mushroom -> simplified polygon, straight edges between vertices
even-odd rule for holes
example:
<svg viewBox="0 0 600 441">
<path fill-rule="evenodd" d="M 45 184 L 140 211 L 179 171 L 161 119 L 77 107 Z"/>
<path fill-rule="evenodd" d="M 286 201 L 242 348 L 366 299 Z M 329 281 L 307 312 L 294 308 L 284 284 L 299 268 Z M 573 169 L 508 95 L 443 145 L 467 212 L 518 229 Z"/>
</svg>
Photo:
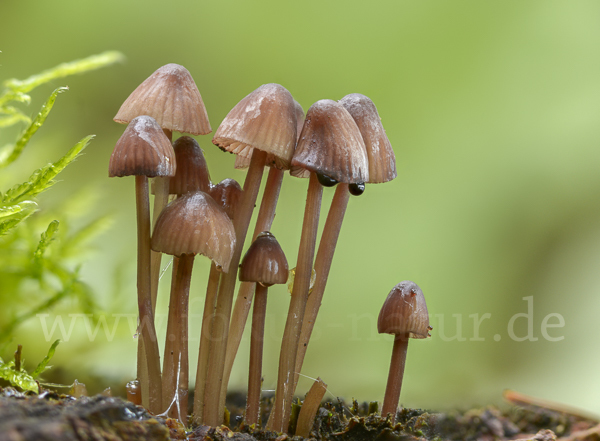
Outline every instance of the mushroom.
<svg viewBox="0 0 600 441">
<path fill-rule="evenodd" d="M 131 121 L 117 143 L 110 159 L 109 177 L 135 175 L 137 223 L 138 227 L 138 260 L 137 279 L 138 305 L 142 344 L 145 352 L 138 351 L 138 373 L 144 371 L 148 373 L 148 378 L 139 378 L 143 391 L 148 390 L 148 405 L 150 412 L 159 413 L 162 405 L 161 388 L 160 356 L 154 323 L 154 315 L 151 296 L 150 263 L 150 217 L 148 187 L 148 177 L 163 176 L 172 176 L 175 172 L 175 156 L 170 142 L 154 119 L 148 116 L 139 116 Z M 140 358 L 140 352 L 146 355 Z"/>
<path fill-rule="evenodd" d="M 322 183 L 328 184 L 339 182 L 354 183 L 368 180 L 367 156 L 361 135 L 352 117 L 339 103 L 331 100 L 319 100 L 308 111 L 292 162 L 292 166 L 299 166 L 310 171 L 309 183 L 301 237 L 291 301 L 283 337 L 280 356 L 277 387 L 269 429 L 281 432 L 288 426 L 289 410 L 292 401 L 296 362 L 296 358 L 304 314 L 310 286 L 322 194 Z"/>
<path fill-rule="evenodd" d="M 210 344 L 210 334 L 212 329 L 216 299 L 221 273 L 213 261 L 210 270 L 206 293 L 199 348 L 199 352 L 196 379 L 193 413 L 195 422 L 203 421 L 203 404 Z M 243 191 L 239 184 L 233 179 L 225 179 L 212 187 L 209 193 L 215 202 L 222 207 L 230 219 L 234 219 L 236 210 L 243 194 Z"/>
<path fill-rule="evenodd" d="M 268 230 L 259 234 L 246 253 L 240 266 L 239 280 L 243 282 L 250 282 L 255 286 L 255 290 L 251 337 L 249 377 L 245 420 L 250 425 L 259 423 L 260 415 L 259 405 L 260 401 L 264 331 L 268 287 L 277 284 L 285 284 L 288 278 L 288 264 L 284 253 L 274 236 Z"/>
<path fill-rule="evenodd" d="M 242 337 L 253 299 L 253 283 L 241 282 L 231 317 L 228 340 L 220 402 L 224 403 L 228 384 L 235 359 Z M 261 232 L 271 230 L 283 178 L 284 170 L 275 167 L 275 160 L 269 154 L 267 161 L 270 166 L 261 204 L 254 229 L 253 240 L 255 240 Z M 300 104 L 294 100 L 297 128 L 297 138 L 299 138 L 304 121 L 304 112 Z M 249 162 L 244 157 L 237 155 L 235 163 L 235 168 L 247 168 Z"/>
<path fill-rule="evenodd" d="M 423 339 L 431 336 L 428 332 L 433 329 L 429 326 L 429 317 L 425 299 L 421 290 L 413 281 L 403 281 L 396 285 L 388 295 L 383 305 L 378 318 L 378 332 L 391 334 L 395 335 L 394 343 L 387 385 L 382 408 L 382 415 L 391 414 L 392 425 L 395 421 L 401 389 L 408 343 L 409 338 Z"/>
<path fill-rule="evenodd" d="M 171 365 L 178 367 L 164 377 L 165 390 L 169 395 L 164 400 L 175 406 L 175 415 L 183 424 L 187 424 L 187 406 L 189 367 L 188 358 L 188 301 L 193 262 L 196 254 L 205 255 L 224 271 L 228 271 L 235 244 L 235 235 L 232 223 L 225 212 L 221 208 L 210 196 L 203 192 L 198 191 L 185 194 L 168 205 L 162 212 L 157 221 L 152 238 L 152 249 L 179 257 L 175 282 L 172 286 L 169 310 L 169 326 L 166 338 L 172 342 L 171 350 L 164 356 L 171 359 Z M 166 409 L 170 415 L 170 409 Z"/>
<path fill-rule="evenodd" d="M 347 184 L 341 183 L 337 187 L 330 207 L 315 260 L 316 281 L 310 297 L 308 298 L 296 360 L 294 390 L 295 390 L 312 331 L 321 305 L 336 247 L 349 198 L 349 194 L 360 195 L 364 190 L 364 183 Z M 364 95 L 356 93 L 346 96 L 339 101 L 350 114 L 358 127 L 365 145 L 368 158 L 369 178 L 367 183 L 381 183 L 390 181 L 397 176 L 395 156 L 374 103 Z"/>
<path fill-rule="evenodd" d="M 197 191 L 209 192 L 211 183 L 206 161 L 198 144 L 192 137 L 182 136 L 173 143 L 173 147 L 178 166 L 175 176 L 169 179 L 169 194 L 173 194 L 179 197 L 187 193 Z M 180 360 L 169 355 L 173 353 L 173 346 L 180 344 L 174 340 L 180 335 L 181 319 L 175 314 L 170 311 L 177 311 L 178 305 L 183 301 L 172 294 L 176 292 L 176 285 L 182 282 L 179 279 L 179 257 L 173 257 L 171 295 L 164 351 L 163 368 L 163 408 L 170 408 L 169 416 L 179 417 L 177 409 L 171 406 L 176 391 L 177 383 L 176 379 L 179 371 Z M 162 254 L 155 252 L 158 257 Z M 186 353 L 186 364 L 187 362 L 187 350 Z"/>
<path fill-rule="evenodd" d="M 268 153 L 272 153 L 276 158 L 276 162 L 283 166 L 291 160 L 296 142 L 296 120 L 293 96 L 283 87 L 277 84 L 267 84 L 260 87 L 240 101 L 229 113 L 216 131 L 213 143 L 224 150 L 251 158 L 247 176 L 244 185 L 244 195 L 234 220 L 237 241 L 237 245 L 232 261 L 234 270 L 221 277 L 216 305 L 206 384 L 203 416 L 204 424 L 215 426 L 221 423 L 224 415 L 224 403 L 220 403 L 220 392 L 223 382 L 224 366 L 232 305 L 236 281 L 236 271 L 241 255 L 243 245 L 254 207 Z"/>
</svg>

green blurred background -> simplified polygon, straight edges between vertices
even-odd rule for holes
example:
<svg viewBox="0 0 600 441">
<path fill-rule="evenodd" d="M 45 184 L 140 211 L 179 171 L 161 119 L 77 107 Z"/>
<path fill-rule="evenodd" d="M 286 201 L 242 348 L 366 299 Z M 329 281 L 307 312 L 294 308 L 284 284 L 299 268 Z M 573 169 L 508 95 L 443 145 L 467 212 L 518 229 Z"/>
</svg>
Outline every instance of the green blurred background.
<svg viewBox="0 0 600 441">
<path fill-rule="evenodd" d="M 132 180 L 107 178 L 108 158 L 124 127 L 111 121 L 122 102 L 137 85 L 164 63 L 180 63 L 188 68 L 202 93 L 214 131 L 231 107 L 262 83 L 275 82 L 286 86 L 306 111 L 319 98 L 339 99 L 352 91 L 368 95 L 376 104 L 397 156 L 399 177 L 392 183 L 368 186 L 364 196 L 351 199 L 330 276 L 327 292 L 303 371 L 306 376 L 323 378 L 334 395 L 369 400 L 383 399 L 392 340 L 376 333 L 376 317 L 392 286 L 405 279 L 415 280 L 425 292 L 434 329 L 432 340 L 411 342 L 401 402 L 407 406 L 443 409 L 498 402 L 505 387 L 600 412 L 599 392 L 600 298 L 600 127 L 600 3 L 591 0 L 419 1 L 261 1 L 57 1 L 3 0 L 0 6 L 0 79 L 23 78 L 51 66 L 113 48 L 126 54 L 126 63 L 46 85 L 33 93 L 32 115 L 56 86 L 69 85 L 70 91 L 59 98 L 50 118 L 18 163 L 7 171 L 2 182 L 24 180 L 32 169 L 57 158 L 82 137 L 93 132 L 98 136 L 82 157 L 62 175 L 60 184 L 39 199 L 42 207 L 51 207 L 82 189 L 96 196 L 84 216 L 114 213 L 115 225 L 96 242 L 82 269 L 82 278 L 94 287 L 99 305 L 111 314 L 135 312 L 135 234 Z M 100 387 L 118 384 L 134 376 L 136 343 L 123 320 L 111 342 L 102 334 L 91 343 L 80 320 L 69 340 L 60 345 L 53 363 L 68 370 L 73 377 L 101 376 Z M 286 177 L 273 230 L 294 267 L 295 263 L 307 181 Z M 265 390 L 274 388 L 280 339 L 288 303 L 285 287 L 271 289 L 265 358 Z M 233 157 L 212 146 L 210 135 L 197 138 L 205 151 L 214 183 L 229 176 L 243 182 L 245 172 L 233 171 Z M 20 328 L 14 338 L 25 345 L 28 359 L 37 362 L 48 347 L 37 319 Z M 533 296 L 532 330 L 537 341 L 513 341 L 506 330 L 512 316 L 527 312 L 527 296 Z M 201 314 L 209 262 L 198 257 L 192 289 L 191 314 Z M 248 342 L 246 338 L 232 376 L 232 385 L 242 390 L 247 380 Z M 564 337 L 561 341 L 547 341 L 541 331 L 544 318 L 551 313 L 563 315 L 565 327 L 547 329 L 550 337 Z M 196 359 L 199 322 L 191 324 L 191 360 Z M 492 314 L 474 335 L 472 314 Z M 515 335 L 527 335 L 527 319 L 517 318 Z M 0 132 L 0 146 L 14 139 L 17 131 Z M 326 189 L 322 209 L 326 211 L 333 192 Z M 312 382 L 304 378 L 297 389 L 302 395 Z M 68 319 L 69 304 L 55 311 Z M 166 314 L 166 294 L 159 309 Z"/>
</svg>

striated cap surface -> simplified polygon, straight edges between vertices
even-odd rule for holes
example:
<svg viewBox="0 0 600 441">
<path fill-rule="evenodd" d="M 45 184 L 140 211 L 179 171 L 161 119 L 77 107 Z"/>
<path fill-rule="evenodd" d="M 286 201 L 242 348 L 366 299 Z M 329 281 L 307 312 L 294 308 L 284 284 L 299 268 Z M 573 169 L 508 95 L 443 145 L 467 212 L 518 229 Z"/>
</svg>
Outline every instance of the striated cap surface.
<svg viewBox="0 0 600 441">
<path fill-rule="evenodd" d="M 297 140 L 301 133 L 302 128 L 304 121 L 304 112 L 300 104 L 294 100 L 294 104 L 296 113 L 297 131 Z M 248 169 L 250 162 L 250 157 L 245 157 L 240 155 L 236 155 L 234 165 L 234 169 Z M 275 156 L 270 153 L 267 157 L 266 164 L 270 166 L 277 166 L 277 162 Z M 301 177 L 309 177 L 310 172 L 306 172 L 306 176 Z M 281 160 L 279 168 L 284 169 L 289 169 L 285 167 L 281 167 Z"/>
<path fill-rule="evenodd" d="M 384 129 L 375 105 L 370 98 L 362 94 L 354 93 L 346 96 L 339 101 L 348 111 L 351 115 L 356 123 L 362 135 L 367 151 L 369 167 L 369 183 L 381 183 L 391 181 L 397 177 L 396 162 L 394 152 Z"/>
<path fill-rule="evenodd" d="M 187 136 L 182 136 L 175 141 L 173 145 L 177 163 L 177 170 L 175 176 L 170 179 L 169 184 L 169 194 L 181 195 L 193 191 L 201 191 L 208 193 L 210 189 L 210 177 L 206 161 L 202 151 L 196 140 Z"/>
<path fill-rule="evenodd" d="M 167 205 L 158 218 L 153 232 L 151 245 L 153 250 L 177 256 L 185 254 L 202 254 L 214 261 L 224 272 L 228 272 L 236 241 L 233 224 L 227 215 L 211 197 L 205 193 L 198 191 L 186 194 Z"/>
<path fill-rule="evenodd" d="M 230 219 L 234 219 L 237 207 L 238 207 L 243 195 L 243 190 L 237 181 L 228 177 L 212 187 L 209 193 L 210 195 L 225 212 L 226 212 Z"/>
<path fill-rule="evenodd" d="M 378 320 L 378 332 L 399 335 L 403 335 L 408 334 L 410 338 L 425 338 L 430 336 L 429 316 L 425 300 L 422 291 L 414 282 L 408 281 L 403 281 L 396 285 L 388 295 L 380 312 Z"/>
<path fill-rule="evenodd" d="M 153 117 L 162 128 L 183 133 L 189 133 L 195 135 L 204 135 L 212 131 L 201 95 L 192 77 L 186 68 L 177 64 L 168 64 L 158 69 L 135 89 L 125 101 L 114 118 L 115 122 L 127 123 L 139 115 L 148 115 Z"/>
<path fill-rule="evenodd" d="M 296 118 L 296 112 L 293 97 L 283 86 L 276 84 L 264 84 L 243 99 L 230 111 L 217 130 L 212 142 L 224 150 L 247 158 L 251 158 L 253 147 L 273 155 L 275 164 L 279 168 L 289 168 L 289 163 L 293 155 L 297 137 Z"/>
<path fill-rule="evenodd" d="M 110 159 L 109 166 L 109 177 L 118 177 L 136 175 L 152 177 L 163 176 L 173 176 L 176 171 L 176 159 L 171 143 L 161 128 L 154 119 L 148 116 L 140 116 L 133 119 L 117 142 Z"/>
<path fill-rule="evenodd" d="M 341 183 L 350 183 L 367 182 L 369 178 L 367 152 L 361 134 L 352 117 L 342 105 L 332 100 L 321 100 L 314 103 L 308 111 L 292 162 L 292 166 L 298 166 L 310 171 L 326 175 Z"/>
<path fill-rule="evenodd" d="M 239 279 L 241 281 L 261 283 L 264 286 L 270 286 L 276 284 L 283 284 L 287 282 L 289 269 L 286 257 L 278 242 L 271 233 L 266 231 L 259 234 L 246 253 L 240 266 Z"/>
</svg>

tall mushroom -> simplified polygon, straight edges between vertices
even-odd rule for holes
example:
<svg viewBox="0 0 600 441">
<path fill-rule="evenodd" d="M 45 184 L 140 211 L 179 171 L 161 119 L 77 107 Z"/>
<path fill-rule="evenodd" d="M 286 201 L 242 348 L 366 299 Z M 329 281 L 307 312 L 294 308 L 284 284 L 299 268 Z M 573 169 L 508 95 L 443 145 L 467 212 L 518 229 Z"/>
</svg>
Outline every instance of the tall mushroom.
<svg viewBox="0 0 600 441">
<path fill-rule="evenodd" d="M 232 261 L 232 267 L 237 268 L 241 255 L 243 245 L 258 192 L 268 152 L 274 154 L 277 162 L 283 165 L 290 162 L 296 141 L 296 120 L 293 96 L 283 87 L 277 84 L 267 84 L 260 87 L 240 101 L 229 113 L 219 127 L 213 140 L 214 144 L 227 151 L 251 158 L 250 164 L 244 185 L 244 195 L 234 221 L 237 245 Z M 211 343 L 205 393 L 203 419 L 205 424 L 216 426 L 222 422 L 225 405 L 220 403 L 220 392 L 223 381 L 224 366 L 232 305 L 237 274 L 235 270 L 221 277 L 215 312 L 215 319 L 213 325 L 213 339 Z"/>
<path fill-rule="evenodd" d="M 148 184 L 148 177 L 171 176 L 175 173 L 175 156 L 170 142 L 154 119 L 148 116 L 140 116 L 132 120 L 118 141 L 110 158 L 109 177 L 135 175 L 137 223 L 138 227 L 138 274 L 137 278 L 138 306 L 142 341 L 146 356 L 138 359 L 138 373 L 142 364 L 149 378 L 139 380 L 146 382 L 141 388 L 148 390 L 148 407 L 151 412 L 160 413 L 162 405 L 160 358 L 156 333 L 154 325 L 154 315 L 151 297 L 150 264 L 150 218 Z"/>
<path fill-rule="evenodd" d="M 323 297 L 334 254 L 349 198 L 349 194 L 358 195 L 364 191 L 364 183 L 348 184 L 341 183 L 337 187 L 328 214 L 315 260 L 316 282 L 307 303 L 296 361 L 294 391 L 296 386 L 313 329 Z M 346 96 L 339 101 L 350 114 L 359 129 L 365 145 L 368 158 L 369 178 L 367 183 L 384 183 L 392 180 L 397 176 L 395 156 L 374 103 L 365 95 L 354 93 Z"/>
<path fill-rule="evenodd" d="M 165 342 L 163 364 L 163 408 L 170 409 L 169 415 L 183 420 L 184 415 L 179 414 L 180 406 L 173 406 L 173 396 L 178 395 L 181 400 L 187 401 L 187 391 L 178 393 L 177 379 L 185 363 L 186 376 L 181 378 L 180 385 L 184 382 L 187 388 L 187 346 L 183 354 L 183 361 L 178 358 L 179 351 L 173 348 L 180 348 L 181 344 L 178 340 L 181 336 L 182 319 L 180 318 L 182 302 L 186 302 L 185 309 L 187 317 L 187 297 L 183 298 L 181 296 L 187 296 L 179 286 L 184 282 L 180 278 L 186 274 L 179 271 L 179 258 L 174 256 L 169 314 Z M 169 193 L 180 197 L 185 194 L 197 191 L 208 192 L 210 188 L 210 178 L 205 158 L 198 144 L 192 137 L 182 136 L 173 143 L 173 147 L 178 166 L 175 176 L 169 179 Z M 187 329 L 185 339 L 187 344 Z M 178 405 L 184 401 L 177 401 Z"/>
<path fill-rule="evenodd" d="M 330 100 L 320 100 L 311 106 L 307 113 L 305 121 L 292 162 L 292 166 L 298 166 L 311 172 L 309 182 L 301 237 L 291 301 L 283 337 L 280 355 L 277 387 L 270 425 L 270 429 L 281 432 L 287 428 L 293 392 L 296 357 L 305 309 L 310 286 L 322 193 L 322 184 L 329 186 L 339 182 L 355 183 L 368 181 L 368 171 L 367 156 L 362 138 L 356 125 L 349 113 L 337 102 Z"/>
<path fill-rule="evenodd" d="M 253 284 L 248 282 L 242 282 L 239 287 L 231 318 L 221 393 L 220 403 L 224 403 L 228 384 L 237 352 L 240 344 L 253 299 Z M 284 174 L 284 170 L 277 167 L 273 155 L 269 154 L 266 161 L 270 166 L 261 204 L 257 218 L 252 239 L 255 240 L 261 232 L 271 230 Z M 304 121 L 304 113 L 300 104 L 294 100 L 294 105 L 296 113 L 297 137 L 300 135 Z M 247 168 L 249 163 L 244 157 L 236 155 L 235 168 Z"/>
<path fill-rule="evenodd" d="M 266 231 L 259 234 L 246 253 L 240 266 L 239 281 L 249 282 L 255 285 L 254 307 L 253 312 L 251 339 L 249 375 L 245 421 L 250 425 L 259 423 L 260 418 L 260 401 L 264 331 L 267 301 L 267 292 L 269 287 L 275 284 L 285 284 L 288 278 L 288 264 L 284 253 L 274 236 L 270 232 Z"/>
<path fill-rule="evenodd" d="M 423 339 L 432 336 L 428 333 L 432 329 L 429 325 L 429 316 L 425 300 L 422 291 L 413 281 L 403 281 L 396 285 L 388 295 L 381 309 L 378 320 L 378 332 L 391 334 L 395 335 L 394 343 L 386 391 L 382 408 L 382 417 L 391 414 L 392 424 L 395 420 L 402 384 L 408 343 L 409 338 Z"/>
</svg>

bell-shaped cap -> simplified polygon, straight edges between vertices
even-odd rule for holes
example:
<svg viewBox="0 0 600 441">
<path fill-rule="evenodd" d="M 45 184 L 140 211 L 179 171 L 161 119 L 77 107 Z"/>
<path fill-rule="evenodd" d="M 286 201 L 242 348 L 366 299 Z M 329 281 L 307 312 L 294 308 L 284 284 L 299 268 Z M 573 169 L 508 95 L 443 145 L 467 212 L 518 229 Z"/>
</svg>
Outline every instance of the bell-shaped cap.
<svg viewBox="0 0 600 441">
<path fill-rule="evenodd" d="M 283 284 L 287 282 L 289 269 L 286 257 L 278 242 L 270 232 L 266 231 L 259 234 L 246 253 L 240 266 L 239 277 L 239 281 L 254 282 L 259 283 L 265 286 L 270 286 L 276 284 Z"/>
<path fill-rule="evenodd" d="M 338 182 L 347 183 L 358 183 L 367 182 L 369 178 L 367 152 L 360 131 L 348 111 L 340 104 L 331 100 L 321 100 L 314 103 L 308 111 L 292 162 L 292 166 L 299 166 L 307 170 L 329 176 Z"/>
<path fill-rule="evenodd" d="M 297 131 L 297 140 L 301 133 L 301 132 L 305 117 L 304 112 L 301 106 L 298 102 L 294 100 L 294 104 L 296 113 Z M 249 157 L 245 157 L 240 155 L 236 155 L 234 165 L 234 169 L 247 169 L 249 166 L 251 158 Z M 275 156 L 270 153 L 267 157 L 266 164 L 270 166 L 276 166 L 277 161 Z M 309 177 L 310 172 L 306 172 L 306 176 L 301 177 Z M 278 167 L 281 168 L 286 169 L 288 168 Z"/>
<path fill-rule="evenodd" d="M 125 101 L 114 118 L 115 122 L 127 123 L 139 115 L 151 115 L 163 129 L 196 135 L 204 135 L 212 131 L 201 95 L 188 70 L 179 64 L 168 64 L 158 69 L 135 89 Z"/>
<path fill-rule="evenodd" d="M 289 168 L 289 164 L 294 152 L 297 136 L 296 112 L 293 98 L 289 91 L 279 84 L 264 84 L 243 99 L 229 112 L 217 130 L 212 142 L 224 150 L 251 159 L 253 148 L 272 154 L 276 166 L 284 169 Z"/>
<path fill-rule="evenodd" d="M 411 338 L 424 338 L 429 337 L 429 316 L 425 300 L 421 289 L 413 281 L 403 281 L 396 285 L 388 295 L 380 312 L 378 320 L 378 332 L 399 335 L 407 335 Z"/>
<path fill-rule="evenodd" d="M 391 181 L 397 177 L 395 154 L 381 122 L 377 109 L 371 99 L 364 95 L 355 93 L 346 96 L 339 101 L 351 115 L 356 123 L 362 135 L 367 151 L 369 167 L 369 183 L 381 183 Z"/>
<path fill-rule="evenodd" d="M 242 198 L 243 191 L 238 182 L 230 178 L 228 178 L 211 187 L 209 194 L 225 212 L 226 212 L 230 219 L 234 219 L 238 207 Z"/>
<path fill-rule="evenodd" d="M 210 196 L 203 192 L 199 191 L 183 195 L 172 202 L 162 211 L 157 220 L 152 237 L 152 250 L 177 256 L 185 254 L 202 254 L 213 260 L 216 265 L 221 267 L 224 272 L 228 272 L 235 245 L 236 237 L 233 225 L 228 216 Z"/>
<path fill-rule="evenodd" d="M 206 193 L 210 191 L 211 182 L 207 164 L 202 151 L 196 140 L 187 136 L 181 136 L 174 142 L 173 147 L 175 153 L 177 165 L 176 175 L 169 180 L 169 193 L 179 195 L 194 191 L 202 191 Z"/>
<path fill-rule="evenodd" d="M 138 175 L 151 177 L 164 176 L 173 176 L 176 171 L 176 159 L 171 143 L 161 128 L 154 119 L 148 116 L 140 116 L 133 119 L 117 142 L 110 159 L 109 166 L 109 177 L 116 177 Z"/>
</svg>

